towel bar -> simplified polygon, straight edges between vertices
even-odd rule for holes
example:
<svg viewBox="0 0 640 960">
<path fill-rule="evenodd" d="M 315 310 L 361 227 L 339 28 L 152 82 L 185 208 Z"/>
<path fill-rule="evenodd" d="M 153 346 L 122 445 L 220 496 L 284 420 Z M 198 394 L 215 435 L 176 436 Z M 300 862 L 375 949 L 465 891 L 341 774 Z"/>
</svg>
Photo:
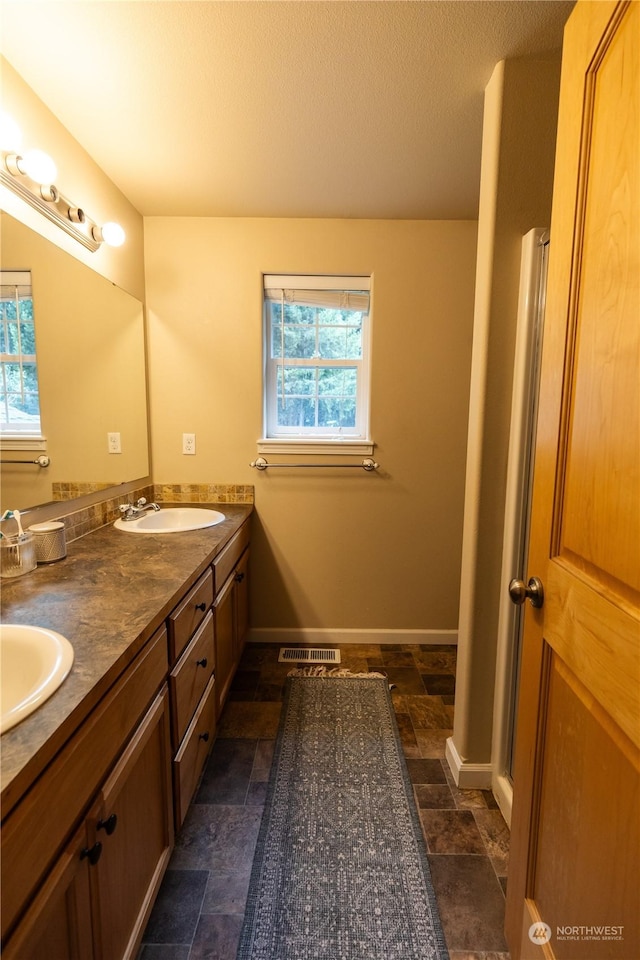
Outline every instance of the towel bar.
<svg viewBox="0 0 640 960">
<path fill-rule="evenodd" d="M 37 465 L 44 468 L 50 466 L 50 457 L 41 454 L 37 459 L 31 460 L 8 460 L 4 459 L 0 461 L 0 465 L 5 464 L 18 464 Z"/>
<path fill-rule="evenodd" d="M 379 469 L 379 464 L 371 458 L 366 458 L 360 463 L 275 463 L 271 464 L 263 457 L 259 457 L 250 463 L 250 466 L 262 471 L 271 468 L 358 468 L 363 469 L 369 472 Z"/>
</svg>

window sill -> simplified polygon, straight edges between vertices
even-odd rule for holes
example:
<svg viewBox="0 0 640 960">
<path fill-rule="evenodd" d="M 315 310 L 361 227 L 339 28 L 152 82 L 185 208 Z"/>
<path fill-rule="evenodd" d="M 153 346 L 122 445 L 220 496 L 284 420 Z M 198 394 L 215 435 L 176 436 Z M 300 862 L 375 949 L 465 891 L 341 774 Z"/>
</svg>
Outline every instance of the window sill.
<svg viewBox="0 0 640 960">
<path fill-rule="evenodd" d="M 42 451 L 47 449 L 47 441 L 45 437 L 39 436 L 30 436 L 30 437 L 14 435 L 3 435 L 0 439 L 0 450 L 5 451 Z"/>
<path fill-rule="evenodd" d="M 257 454 L 287 454 L 316 456 L 325 454 L 333 456 L 339 455 L 350 456 L 372 456 L 376 444 L 372 441 L 357 440 L 313 439 L 303 439 L 269 438 L 257 440 Z"/>
</svg>

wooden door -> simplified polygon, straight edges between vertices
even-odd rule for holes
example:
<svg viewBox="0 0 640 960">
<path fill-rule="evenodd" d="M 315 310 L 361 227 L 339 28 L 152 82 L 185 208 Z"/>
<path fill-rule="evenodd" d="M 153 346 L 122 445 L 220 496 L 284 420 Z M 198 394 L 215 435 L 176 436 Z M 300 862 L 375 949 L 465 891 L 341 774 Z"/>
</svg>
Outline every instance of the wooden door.
<svg viewBox="0 0 640 960">
<path fill-rule="evenodd" d="M 507 892 L 507 936 L 513 958 L 557 958 L 561 960 L 631 960 L 640 956 L 639 798 L 638 785 L 640 735 L 640 293 L 640 138 L 640 3 L 579 0 L 565 31 L 546 311 L 528 573 L 543 580 L 545 598 L 542 608 L 526 607 L 516 755 L 511 863 Z"/>
<path fill-rule="evenodd" d="M 96 956 L 102 960 L 131 960 L 135 955 L 173 847 L 173 818 L 168 701 L 166 686 L 152 704 L 103 788 L 89 823 L 88 837 L 102 843 L 102 854 L 91 872 Z"/>
</svg>

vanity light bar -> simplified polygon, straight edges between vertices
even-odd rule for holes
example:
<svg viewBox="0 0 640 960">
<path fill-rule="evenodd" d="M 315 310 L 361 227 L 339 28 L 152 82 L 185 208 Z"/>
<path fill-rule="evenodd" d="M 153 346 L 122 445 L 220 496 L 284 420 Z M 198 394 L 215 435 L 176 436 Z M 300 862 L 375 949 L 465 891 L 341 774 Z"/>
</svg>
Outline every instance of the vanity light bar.
<svg viewBox="0 0 640 960">
<path fill-rule="evenodd" d="M 21 155 L 15 146 L 4 142 L 2 152 L 2 164 L 0 168 L 0 183 L 6 187 L 94 253 L 103 242 L 113 246 L 120 246 L 125 240 L 124 230 L 117 223 L 107 223 L 100 226 L 88 217 L 83 209 L 74 204 L 62 195 L 52 181 L 57 175 L 55 164 L 48 155 L 38 150 L 30 150 Z M 19 130 L 13 121 L 5 115 L 2 119 L 3 135 L 10 129 L 13 141 L 20 138 Z"/>
</svg>

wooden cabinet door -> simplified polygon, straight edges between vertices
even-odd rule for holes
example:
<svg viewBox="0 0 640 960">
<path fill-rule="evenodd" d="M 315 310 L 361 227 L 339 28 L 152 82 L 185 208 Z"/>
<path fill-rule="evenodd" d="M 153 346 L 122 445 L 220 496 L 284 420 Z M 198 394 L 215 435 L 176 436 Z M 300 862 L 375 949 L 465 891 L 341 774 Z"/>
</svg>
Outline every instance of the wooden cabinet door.
<svg viewBox="0 0 640 960">
<path fill-rule="evenodd" d="M 92 894 L 95 937 L 101 960 L 125 960 L 134 957 L 170 855 L 173 843 L 173 820 L 168 697 L 166 686 L 153 703 L 103 788 L 88 824 L 89 842 L 102 842 L 102 855 L 91 871 Z"/>
<path fill-rule="evenodd" d="M 26 914 L 2 952 L 3 960 L 91 960 L 93 953 L 89 877 L 89 860 L 83 854 L 87 841 L 86 830 L 84 823 L 60 857 Z"/>
<path fill-rule="evenodd" d="M 217 718 L 219 718 L 223 706 L 232 680 L 236 662 L 235 657 L 235 640 L 234 580 L 231 575 L 217 597 L 214 605 L 215 609 L 216 687 Z"/>
<path fill-rule="evenodd" d="M 247 548 L 237 564 L 234 574 L 235 614 L 235 653 L 236 667 L 240 660 L 245 643 L 249 624 L 249 583 L 248 578 L 249 552 Z"/>
<path fill-rule="evenodd" d="M 511 861 L 507 892 L 507 935 L 513 959 L 624 960 L 640 956 L 639 798 L 640 698 L 640 291 L 640 3 L 578 1 L 565 32 L 538 426 L 528 575 L 542 579 L 545 595 L 542 608 L 526 607 L 514 784 Z"/>
</svg>

